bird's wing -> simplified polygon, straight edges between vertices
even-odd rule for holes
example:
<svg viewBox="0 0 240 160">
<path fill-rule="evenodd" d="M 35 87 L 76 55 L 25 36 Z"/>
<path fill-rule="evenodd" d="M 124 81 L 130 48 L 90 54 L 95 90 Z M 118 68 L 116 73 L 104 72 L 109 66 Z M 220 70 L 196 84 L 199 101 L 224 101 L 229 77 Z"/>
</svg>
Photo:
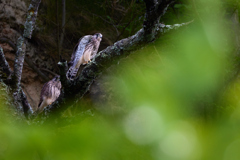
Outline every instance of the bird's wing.
<svg viewBox="0 0 240 160">
<path fill-rule="evenodd" d="M 46 82 L 43 86 L 41 91 L 40 100 L 38 107 L 40 106 L 45 96 L 46 97 L 51 97 L 52 94 L 50 89 L 51 89 L 52 84 L 52 80 L 49 80 L 51 81 Z"/>
<path fill-rule="evenodd" d="M 52 86 L 53 97 L 52 95 L 53 98 L 53 101 L 55 101 L 59 96 L 61 92 L 61 82 L 58 80 L 57 82 L 56 80 Z"/>
<path fill-rule="evenodd" d="M 67 74 L 66 73 L 68 79 L 73 79 L 75 78 L 78 71 L 79 67 L 81 64 L 81 57 L 82 57 L 84 52 L 86 49 L 87 43 L 88 45 L 91 40 L 92 36 L 93 35 L 89 35 L 82 37 L 79 42 L 77 46 L 76 46 L 72 55 L 72 61 L 70 63 L 71 66 L 70 66 L 68 71 Z"/>
<path fill-rule="evenodd" d="M 78 42 L 75 46 L 73 50 L 73 52 L 71 56 L 71 61 L 69 61 L 73 63 L 74 59 L 75 59 L 75 55 L 76 51 L 78 48 L 78 46 L 80 42 L 83 37 L 81 37 Z"/>
<path fill-rule="evenodd" d="M 82 56 L 85 50 L 86 45 L 88 44 L 92 37 L 92 35 L 87 35 L 83 37 L 79 40 L 79 42 L 75 47 L 72 55 L 71 60 L 73 64 L 74 67 Z"/>
</svg>

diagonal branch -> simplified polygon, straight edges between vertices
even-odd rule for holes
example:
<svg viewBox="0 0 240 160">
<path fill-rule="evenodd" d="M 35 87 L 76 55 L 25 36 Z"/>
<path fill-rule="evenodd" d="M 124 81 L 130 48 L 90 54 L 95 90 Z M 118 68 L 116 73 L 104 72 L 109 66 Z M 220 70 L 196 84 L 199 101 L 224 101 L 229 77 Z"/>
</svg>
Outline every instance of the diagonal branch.
<svg viewBox="0 0 240 160">
<path fill-rule="evenodd" d="M 143 41 L 144 37 L 144 30 L 140 29 L 136 34 L 128 38 L 123 39 L 118 41 L 113 45 L 108 47 L 104 50 L 99 53 L 98 54 L 93 61 L 84 68 L 81 73 L 77 80 L 76 79 L 71 87 L 71 90 L 73 94 L 80 94 L 81 96 L 85 94 L 92 82 L 100 73 L 113 64 L 117 64 L 117 63 L 120 59 L 125 57 L 129 55 L 131 52 L 136 50 L 139 48 L 143 47 L 147 43 Z"/>
<path fill-rule="evenodd" d="M 79 100 L 88 90 L 90 86 L 93 82 L 95 78 L 99 76 L 104 70 L 114 64 L 117 64 L 120 59 L 126 57 L 134 51 L 149 43 L 144 41 L 143 40 L 145 35 L 143 29 L 140 29 L 136 34 L 128 38 L 123 39 L 118 41 L 113 45 L 108 47 L 104 50 L 98 53 L 96 57 L 83 69 L 79 77 L 71 83 L 67 80 L 64 71 L 67 67 L 62 62 L 58 64 L 63 66 L 60 69 L 60 73 L 64 73 L 60 76 L 65 80 L 60 79 L 64 87 L 64 95 L 62 94 L 59 98 L 47 111 L 47 117 L 51 117 L 57 112 L 64 110 L 69 106 L 72 106 L 75 102 L 72 97 L 78 97 Z M 159 24 L 158 27 L 160 28 L 158 34 L 163 34 L 170 30 L 179 28 L 180 27 L 192 23 L 193 21 L 188 22 L 180 24 L 169 25 Z"/>
<path fill-rule="evenodd" d="M 146 26 L 143 25 L 143 28 L 139 30 L 136 34 L 130 37 L 117 41 L 114 45 L 110 46 L 98 53 L 96 57 L 85 67 L 83 69 L 79 77 L 70 83 L 66 83 L 61 80 L 64 88 L 64 93 L 62 90 L 60 97 L 51 105 L 45 109 L 45 114 L 42 118 L 47 120 L 51 117 L 59 117 L 59 113 L 60 113 L 69 107 L 73 105 L 82 98 L 84 94 L 88 91 L 90 86 L 93 82 L 95 78 L 99 76 L 104 70 L 114 64 L 117 64 L 119 60 L 127 56 L 138 49 L 143 47 L 149 43 L 157 37 L 155 36 L 161 35 L 161 33 L 165 33 L 165 30 L 162 28 L 169 28 L 169 25 L 162 25 L 157 23 L 160 19 L 161 16 L 165 13 L 167 8 L 172 1 L 164 1 L 164 0 L 159 3 L 165 5 L 164 11 L 158 13 L 157 22 L 156 19 L 152 19 L 153 23 L 150 23 L 151 19 L 146 19 L 145 22 L 149 22 L 149 24 L 153 24 L 155 25 L 147 25 L 151 28 L 145 29 Z M 157 3 L 150 3 L 155 7 L 160 4 L 156 2 L 156 1 L 152 0 L 152 1 Z M 177 26 L 176 24 L 172 26 Z"/>
<path fill-rule="evenodd" d="M 191 21 L 184 23 L 171 25 L 159 24 L 159 26 L 160 32 L 165 33 L 171 30 L 176 29 L 177 29 L 183 26 L 188 25 L 194 21 L 193 19 L 192 21 Z"/>
<path fill-rule="evenodd" d="M 83 95 L 87 92 L 89 86 L 95 78 L 107 68 L 111 66 L 113 64 L 117 64 L 117 63 L 121 58 L 126 57 L 134 51 L 142 47 L 147 44 L 149 43 L 145 41 L 143 41 L 145 35 L 146 35 L 143 29 L 140 29 L 136 34 L 128 38 L 123 39 L 119 41 L 118 41 L 112 46 L 107 47 L 106 49 L 98 53 L 98 54 L 92 62 L 83 69 L 78 79 L 74 81 L 74 83 L 69 87 L 72 89 L 70 89 L 72 93 L 68 93 L 71 94 L 78 94 L 82 96 Z M 168 31 L 174 29 L 176 29 L 185 25 L 187 25 L 193 22 L 193 20 L 191 21 L 186 23 L 170 25 L 159 24 L 157 27 L 158 27 L 158 32 L 154 34 L 156 35 L 165 33 Z"/>
<path fill-rule="evenodd" d="M 147 7 L 146 11 L 145 20 L 143 26 L 143 28 L 139 30 L 136 34 L 132 36 L 118 41 L 113 45 L 108 47 L 102 51 L 94 58 L 92 62 L 87 65 L 82 71 L 79 77 L 72 82 L 64 90 L 64 94 L 62 93 L 60 97 L 51 105 L 45 110 L 45 118 L 47 119 L 55 115 L 57 118 L 58 113 L 61 113 L 61 111 L 72 105 L 82 97 L 88 91 L 90 86 L 93 82 L 95 78 L 107 68 L 112 65 L 117 63 L 120 59 L 126 57 L 134 51 L 146 45 L 155 39 L 163 30 L 159 30 L 159 21 L 162 15 L 164 15 L 168 7 L 173 1 L 162 0 L 160 3 L 155 0 L 147 1 L 145 1 Z M 157 11 L 160 7 L 163 11 Z"/>
</svg>

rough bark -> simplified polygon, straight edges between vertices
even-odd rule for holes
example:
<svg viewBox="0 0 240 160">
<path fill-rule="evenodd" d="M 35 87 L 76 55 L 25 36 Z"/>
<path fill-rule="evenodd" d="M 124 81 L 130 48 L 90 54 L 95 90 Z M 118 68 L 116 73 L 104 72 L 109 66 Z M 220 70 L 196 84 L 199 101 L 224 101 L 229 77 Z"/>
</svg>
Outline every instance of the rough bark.
<svg viewBox="0 0 240 160">
<path fill-rule="evenodd" d="M 153 41 L 156 37 L 156 35 L 158 32 L 160 18 L 165 14 L 167 10 L 169 5 L 175 1 L 173 0 L 164 0 L 160 1 L 154 0 L 144 0 L 146 5 L 146 10 L 145 19 L 143 23 L 144 35 L 145 41 Z"/>
<path fill-rule="evenodd" d="M 68 66 L 67 61 L 63 60 L 59 62 L 58 63 L 60 78 L 60 80 L 64 89 L 70 88 L 69 87 L 70 81 L 67 79 L 66 74 L 68 70 Z"/>
<path fill-rule="evenodd" d="M 14 89 L 22 88 L 20 86 L 21 81 L 22 71 L 25 55 L 26 46 L 25 41 L 26 41 L 25 38 L 21 37 L 18 40 L 17 48 L 18 48 L 16 53 L 14 65 L 14 71 L 12 79 L 13 81 L 14 87 L 13 85 Z"/>
<path fill-rule="evenodd" d="M 17 46 L 16 59 L 15 57 L 14 69 L 13 80 L 16 88 L 20 88 L 20 84 L 22 72 L 23 64 L 25 56 L 26 44 L 27 38 L 31 39 L 32 33 L 34 29 L 38 11 L 39 3 L 40 5 L 41 0 L 32 0 L 31 4 L 29 5 L 27 17 L 24 27 L 24 31 L 23 36 L 18 39 Z"/>
<path fill-rule="evenodd" d="M 33 30 L 34 30 L 35 25 L 38 12 L 38 8 L 41 2 L 41 0 L 32 0 L 30 5 L 29 6 L 28 10 L 27 19 L 24 26 L 24 32 L 23 37 L 31 39 Z"/>
<path fill-rule="evenodd" d="M 22 38 L 21 36 L 18 40 L 17 45 L 17 50 L 14 65 L 14 72 L 12 77 L 12 81 L 13 95 L 15 104 L 18 111 L 19 116 L 23 117 L 23 113 L 25 113 L 26 116 L 28 111 L 31 111 L 31 107 L 26 98 L 26 96 L 22 90 L 21 86 L 21 82 L 22 70 L 25 56 L 26 44 L 27 38 L 31 38 L 33 30 L 34 30 L 36 20 L 38 9 L 39 3 L 40 5 L 41 0 L 32 0 L 31 4 L 29 5 L 26 23 L 25 22 L 24 29 L 24 33 Z"/>
<path fill-rule="evenodd" d="M 3 50 L 0 45 L 0 65 L 1 69 L 0 67 L 2 74 L 1 72 L 1 77 L 0 78 L 5 80 L 9 77 L 12 72 L 8 63 L 5 58 Z"/>
</svg>

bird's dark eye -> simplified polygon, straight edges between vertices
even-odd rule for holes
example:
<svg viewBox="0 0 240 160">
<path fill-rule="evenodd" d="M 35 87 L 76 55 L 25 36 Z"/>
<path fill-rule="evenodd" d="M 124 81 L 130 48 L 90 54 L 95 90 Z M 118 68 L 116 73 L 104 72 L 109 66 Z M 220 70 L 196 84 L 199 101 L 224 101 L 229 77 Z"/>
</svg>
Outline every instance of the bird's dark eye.
<svg viewBox="0 0 240 160">
<path fill-rule="evenodd" d="M 102 34 L 98 34 L 98 37 L 102 38 Z"/>
</svg>

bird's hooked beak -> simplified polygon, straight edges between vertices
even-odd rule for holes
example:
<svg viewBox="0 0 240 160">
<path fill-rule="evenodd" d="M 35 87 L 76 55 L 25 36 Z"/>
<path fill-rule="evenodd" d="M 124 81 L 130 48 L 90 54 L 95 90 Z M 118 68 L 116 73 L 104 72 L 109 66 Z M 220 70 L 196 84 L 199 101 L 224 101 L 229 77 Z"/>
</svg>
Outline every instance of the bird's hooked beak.
<svg viewBox="0 0 240 160">
<path fill-rule="evenodd" d="M 59 81 L 60 80 L 60 76 L 56 76 L 55 79 L 55 81 Z"/>
<path fill-rule="evenodd" d="M 100 37 L 102 40 L 102 34 L 100 33 L 99 32 L 98 37 Z"/>
<path fill-rule="evenodd" d="M 97 39 L 101 41 L 102 39 L 102 34 L 101 33 L 97 33 L 95 34 Z"/>
</svg>

